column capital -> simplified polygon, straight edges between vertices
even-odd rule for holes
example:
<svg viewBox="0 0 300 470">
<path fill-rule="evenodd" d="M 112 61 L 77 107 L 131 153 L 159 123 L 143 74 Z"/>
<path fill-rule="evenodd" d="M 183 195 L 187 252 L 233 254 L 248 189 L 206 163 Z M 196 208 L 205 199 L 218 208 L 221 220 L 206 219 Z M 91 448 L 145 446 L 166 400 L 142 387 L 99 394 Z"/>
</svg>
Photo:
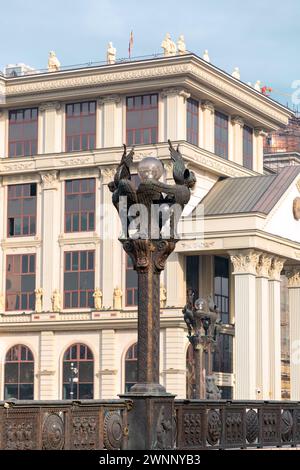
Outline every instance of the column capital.
<svg viewBox="0 0 300 470">
<path fill-rule="evenodd" d="M 260 253 L 253 250 L 245 250 L 237 252 L 230 252 L 230 259 L 234 266 L 234 270 L 233 274 L 251 274 L 256 275 L 256 270 L 259 259 Z"/>
<path fill-rule="evenodd" d="M 288 280 L 288 288 L 300 288 L 300 266 L 296 266 L 298 267 L 291 267 L 286 269 L 285 273 Z"/>
<path fill-rule="evenodd" d="M 110 167 L 103 167 L 105 168 L 99 167 L 99 169 L 102 179 L 103 184 L 107 184 L 112 181 L 116 171 L 117 166 L 114 166 Z"/>
<path fill-rule="evenodd" d="M 271 265 L 269 270 L 269 274 L 270 280 L 273 280 L 280 281 L 280 276 L 285 260 L 281 258 L 273 257 L 272 260 Z"/>
<path fill-rule="evenodd" d="M 190 98 L 191 94 L 185 89 L 183 88 L 169 87 L 171 88 L 166 88 L 162 90 L 160 94 L 162 98 L 169 96 L 174 96 L 178 95 L 183 97 L 185 100 L 189 98 Z"/>
<path fill-rule="evenodd" d="M 212 112 L 214 112 L 214 105 L 211 101 L 207 100 L 201 102 L 201 107 L 203 111 L 208 110 Z"/>
<path fill-rule="evenodd" d="M 258 277 L 262 277 L 269 278 L 269 272 L 271 265 L 272 260 L 272 256 L 271 256 L 267 254 L 263 253 L 259 256 L 259 260 L 256 269 L 257 275 Z"/>
<path fill-rule="evenodd" d="M 59 172 L 55 170 L 54 171 L 50 171 L 40 172 L 40 174 L 42 185 L 43 190 L 56 189 L 58 188 L 58 176 Z"/>
<path fill-rule="evenodd" d="M 268 133 L 262 128 L 258 128 L 258 127 L 254 129 L 254 133 L 256 137 L 260 136 L 262 137 L 266 137 Z"/>
<path fill-rule="evenodd" d="M 49 102 L 41 103 L 39 106 L 39 111 L 41 112 L 45 112 L 46 110 L 50 110 L 54 109 L 57 111 L 61 109 L 61 103 L 58 101 L 51 101 L 53 102 Z"/>
<path fill-rule="evenodd" d="M 100 96 L 97 100 L 98 105 L 103 105 L 107 103 L 113 103 L 117 104 L 120 103 L 121 99 L 120 95 L 116 94 L 110 94 L 112 95 L 108 95 L 101 97 Z"/>
<path fill-rule="evenodd" d="M 234 125 L 239 125 L 242 129 L 244 126 L 244 120 L 239 116 L 232 116 L 231 119 L 231 123 Z"/>
</svg>

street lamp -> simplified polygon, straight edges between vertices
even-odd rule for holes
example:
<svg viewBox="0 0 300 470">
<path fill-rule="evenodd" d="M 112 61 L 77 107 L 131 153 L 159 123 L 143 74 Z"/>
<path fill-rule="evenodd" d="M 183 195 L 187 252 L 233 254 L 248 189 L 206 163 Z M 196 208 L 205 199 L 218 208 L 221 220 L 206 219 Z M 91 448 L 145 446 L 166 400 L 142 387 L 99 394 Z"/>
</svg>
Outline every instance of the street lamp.
<svg viewBox="0 0 300 470">
<path fill-rule="evenodd" d="M 70 399 L 73 399 L 74 397 L 74 384 L 77 384 L 78 382 L 78 368 L 75 367 L 73 362 L 71 362 L 70 367 L 70 371 L 71 373 L 69 378 L 70 386 Z"/>
<path fill-rule="evenodd" d="M 183 310 L 184 317 L 188 330 L 188 338 L 193 348 L 194 354 L 195 378 L 196 385 L 195 396 L 196 399 L 220 399 L 222 394 L 215 383 L 215 378 L 213 375 L 213 363 L 212 365 L 213 354 L 217 348 L 217 340 L 221 326 L 221 319 L 219 310 L 213 301 L 213 297 L 211 294 L 208 299 L 204 298 L 199 298 L 194 302 L 192 295 L 189 295 L 188 301 Z M 207 353 L 207 367 L 205 364 L 205 356 Z"/>
</svg>

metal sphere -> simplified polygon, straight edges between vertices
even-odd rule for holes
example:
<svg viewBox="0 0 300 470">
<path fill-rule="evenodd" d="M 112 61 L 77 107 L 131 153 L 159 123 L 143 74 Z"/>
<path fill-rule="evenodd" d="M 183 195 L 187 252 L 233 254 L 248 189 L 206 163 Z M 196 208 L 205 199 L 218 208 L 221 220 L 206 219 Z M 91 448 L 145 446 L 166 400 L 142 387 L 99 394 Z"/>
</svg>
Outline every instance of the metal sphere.
<svg viewBox="0 0 300 470">
<path fill-rule="evenodd" d="M 158 181 L 162 175 L 163 173 L 163 166 L 161 162 L 157 158 L 153 157 L 145 157 L 138 165 L 138 173 L 142 181 L 144 182 L 149 179 L 154 179 Z"/>
</svg>

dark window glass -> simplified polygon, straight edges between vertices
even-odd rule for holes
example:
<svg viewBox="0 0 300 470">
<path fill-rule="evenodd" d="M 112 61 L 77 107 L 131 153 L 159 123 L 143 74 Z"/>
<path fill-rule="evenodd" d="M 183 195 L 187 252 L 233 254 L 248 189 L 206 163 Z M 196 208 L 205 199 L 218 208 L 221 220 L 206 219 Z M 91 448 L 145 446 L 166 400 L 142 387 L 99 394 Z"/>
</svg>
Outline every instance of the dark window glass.
<svg viewBox="0 0 300 470">
<path fill-rule="evenodd" d="M 38 125 L 38 117 L 37 108 L 32 108 L 28 109 L 24 109 L 13 111 L 9 111 L 9 157 L 31 156 L 37 154 Z"/>
<path fill-rule="evenodd" d="M 253 169 L 253 129 L 245 125 L 244 124 L 243 131 L 243 164 L 246 168 Z"/>
<path fill-rule="evenodd" d="M 137 304 L 138 281 L 138 278 L 137 273 L 133 268 L 133 266 L 131 258 L 127 255 L 126 256 L 126 306 L 136 306 Z"/>
<path fill-rule="evenodd" d="M 158 104 L 157 95 L 143 95 L 141 96 L 127 97 L 126 127 L 127 145 L 139 144 L 143 144 L 156 143 L 158 139 Z"/>
<path fill-rule="evenodd" d="M 18 344 L 14 346 L 7 352 L 5 361 L 4 384 L 4 399 L 33 400 L 34 386 L 34 365 L 33 356 L 30 350 L 26 346 Z"/>
<path fill-rule="evenodd" d="M 90 349 L 86 345 L 78 343 L 78 344 L 73 345 L 65 352 L 63 362 L 63 399 L 93 399 L 94 373 L 94 364 L 93 355 Z"/>
<path fill-rule="evenodd" d="M 223 158 L 228 159 L 228 116 L 221 113 L 215 110 L 215 154 Z"/>
<path fill-rule="evenodd" d="M 33 310 L 34 308 L 35 297 L 34 293 L 35 287 L 35 255 L 27 255 L 7 255 L 6 260 L 6 311 L 17 310 Z"/>
<path fill-rule="evenodd" d="M 8 186 L 8 194 L 7 217 L 8 218 L 7 229 L 9 237 L 18 236 L 35 235 L 36 221 L 36 183 L 29 184 L 13 185 Z"/>
<path fill-rule="evenodd" d="M 230 319 L 229 316 L 229 262 L 227 258 L 215 256 L 214 259 L 214 292 L 215 302 L 218 307 L 221 311 L 222 323 L 228 324 Z"/>
<path fill-rule="evenodd" d="M 96 124 L 96 109 L 95 102 L 85 102 L 81 103 L 70 104 L 66 105 L 66 151 L 75 151 L 86 150 L 95 148 Z"/>
<path fill-rule="evenodd" d="M 131 388 L 137 381 L 137 343 L 135 343 L 128 349 L 125 358 L 125 392 L 129 392 Z"/>
<path fill-rule="evenodd" d="M 186 259 L 186 277 L 187 295 L 190 289 L 194 293 L 193 297 L 195 301 L 199 296 L 199 256 L 187 256 Z"/>
<path fill-rule="evenodd" d="M 187 101 L 187 141 L 191 143 L 191 144 L 198 145 L 199 122 L 199 102 L 191 98 L 190 97 Z"/>
<path fill-rule="evenodd" d="M 65 252 L 64 290 L 64 308 L 92 308 L 93 306 L 94 276 L 94 251 L 76 251 L 72 252 Z"/>
<path fill-rule="evenodd" d="M 213 357 L 213 371 L 216 372 L 233 373 L 233 336 L 228 334 L 219 334 L 217 341 L 217 347 Z"/>
<path fill-rule="evenodd" d="M 94 224 L 95 216 L 95 183 L 94 179 L 82 179 L 76 180 L 66 181 L 65 188 L 65 231 L 70 232 L 93 231 L 95 228 Z"/>
</svg>

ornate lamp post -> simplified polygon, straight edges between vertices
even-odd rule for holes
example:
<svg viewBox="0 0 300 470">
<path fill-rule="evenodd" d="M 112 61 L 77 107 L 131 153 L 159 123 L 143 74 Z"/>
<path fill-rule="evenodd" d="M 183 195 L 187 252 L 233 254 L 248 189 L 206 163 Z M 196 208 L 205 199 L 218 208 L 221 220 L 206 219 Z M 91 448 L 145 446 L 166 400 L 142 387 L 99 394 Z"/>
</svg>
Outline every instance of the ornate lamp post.
<svg viewBox="0 0 300 470">
<path fill-rule="evenodd" d="M 70 367 L 70 369 L 71 375 L 69 379 L 70 385 L 70 399 L 73 399 L 74 397 L 74 384 L 78 383 L 78 369 L 75 367 L 73 362 L 71 362 Z"/>
<path fill-rule="evenodd" d="M 122 235 L 120 239 L 124 249 L 131 258 L 138 275 L 138 342 L 137 381 L 128 395 L 136 402 L 131 414 L 132 426 L 137 431 L 130 434 L 135 437 L 135 442 L 128 442 L 132 449 L 172 448 L 173 396 L 167 393 L 164 387 L 159 384 L 159 346 L 160 324 L 160 273 L 164 269 L 168 257 L 174 249 L 178 239 L 176 230 L 177 222 L 185 205 L 189 201 L 191 188 L 196 182 L 195 175 L 186 168 L 179 150 L 175 150 L 169 140 L 170 153 L 173 164 L 173 176 L 175 184 L 171 185 L 158 181 L 163 173 L 163 166 L 157 158 L 145 157 L 138 165 L 138 171 L 141 181 L 136 191 L 131 182 L 130 168 L 134 153 L 133 148 L 128 155 L 124 144 L 124 152 L 113 181 L 109 185 L 112 194 L 112 201 L 118 211 L 122 225 Z M 147 435 L 140 431 L 147 428 Z"/>
<path fill-rule="evenodd" d="M 219 310 L 213 301 L 213 297 L 211 294 L 208 299 L 200 298 L 193 302 L 193 296 L 189 296 L 188 303 L 183 309 L 184 319 L 188 328 L 188 337 L 194 352 L 195 380 L 196 384 L 195 395 L 195 399 L 214 399 L 216 400 L 221 398 L 221 393 L 215 383 L 215 378 L 212 370 L 213 368 L 212 363 L 213 353 L 216 349 L 217 345 L 217 338 L 219 334 L 221 322 Z M 205 363 L 205 356 L 207 353 L 207 366 Z"/>
</svg>

